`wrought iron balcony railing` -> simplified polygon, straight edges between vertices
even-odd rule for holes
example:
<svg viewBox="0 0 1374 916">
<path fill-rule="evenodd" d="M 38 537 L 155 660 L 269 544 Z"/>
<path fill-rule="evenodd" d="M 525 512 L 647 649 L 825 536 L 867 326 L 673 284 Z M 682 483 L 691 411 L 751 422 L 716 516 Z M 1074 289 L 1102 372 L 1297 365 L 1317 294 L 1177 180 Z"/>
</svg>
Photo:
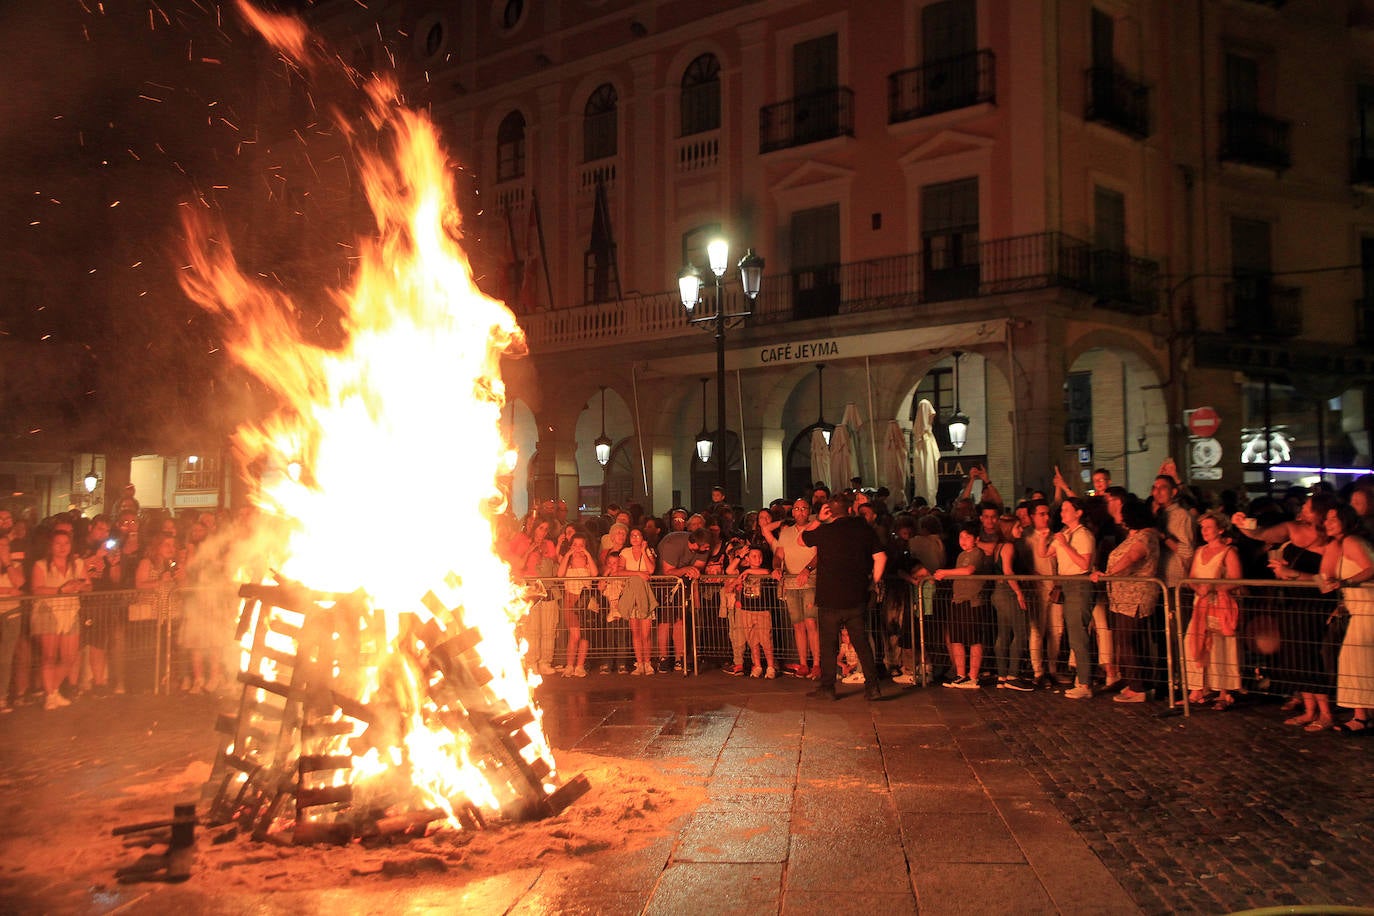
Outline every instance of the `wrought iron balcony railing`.
<svg viewBox="0 0 1374 916">
<path fill-rule="evenodd" d="M 799 146 L 837 137 L 854 135 L 854 91 L 846 87 L 836 87 L 796 97 L 787 101 L 766 106 L 760 110 L 760 154 Z"/>
<path fill-rule="evenodd" d="M 984 49 L 889 74 L 889 123 L 899 123 L 943 112 L 995 101 L 995 56 L 993 50 Z"/>
<path fill-rule="evenodd" d="M 1081 240 L 1054 231 L 1023 236 L 974 242 L 966 248 L 957 265 L 948 267 L 925 250 L 869 261 L 808 266 L 765 278 L 747 324 L 757 326 L 850 314 L 916 308 L 929 303 L 1057 287 L 1072 289 L 1094 296 L 1096 307 L 1133 314 L 1154 314 L 1158 308 L 1158 265 L 1154 262 L 1096 248 Z M 668 339 L 689 334 L 692 326 L 675 290 L 584 306 L 528 314 L 520 317 L 531 346 L 545 352 L 591 345 Z M 722 286 L 723 306 L 727 314 L 750 310 L 736 283 Z M 714 309 L 714 287 L 707 286 L 705 308 Z"/>
<path fill-rule="evenodd" d="M 1222 160 L 1242 163 L 1283 171 L 1291 166 L 1290 122 L 1255 112 L 1231 110 L 1222 114 L 1222 141 L 1220 156 Z"/>
<path fill-rule="evenodd" d="M 1277 339 L 1296 337 L 1303 332 L 1302 288 L 1276 285 L 1270 275 L 1256 274 L 1235 277 L 1232 283 L 1226 285 L 1226 329 L 1228 333 L 1247 337 Z"/>
<path fill-rule="evenodd" d="M 1086 70 L 1086 120 L 1102 123 L 1138 139 L 1148 137 L 1150 132 L 1149 109 L 1149 90 L 1145 85 L 1130 77 L 1118 68 L 1094 67 Z"/>
</svg>

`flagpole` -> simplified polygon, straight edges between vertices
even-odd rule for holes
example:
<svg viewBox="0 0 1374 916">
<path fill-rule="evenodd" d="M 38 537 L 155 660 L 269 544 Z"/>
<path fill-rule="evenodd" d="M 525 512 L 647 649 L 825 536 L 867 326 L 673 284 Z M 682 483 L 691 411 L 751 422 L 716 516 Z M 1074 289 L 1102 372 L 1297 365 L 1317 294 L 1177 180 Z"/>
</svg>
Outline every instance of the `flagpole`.
<svg viewBox="0 0 1374 916">
<path fill-rule="evenodd" d="M 517 302 L 520 292 L 518 288 L 510 288 L 514 279 L 515 259 L 518 251 L 511 213 L 511 208 L 508 206 L 503 209 L 508 233 L 507 261 L 501 266 L 505 276 L 503 286 L 506 290 L 508 298 L 507 306 L 513 308 L 518 307 Z"/>
<path fill-rule="evenodd" d="M 554 309 L 554 301 L 549 271 L 540 211 L 535 193 L 531 190 L 531 205 L 533 209 L 538 240 L 540 248 L 540 254 L 550 309 Z"/>
</svg>

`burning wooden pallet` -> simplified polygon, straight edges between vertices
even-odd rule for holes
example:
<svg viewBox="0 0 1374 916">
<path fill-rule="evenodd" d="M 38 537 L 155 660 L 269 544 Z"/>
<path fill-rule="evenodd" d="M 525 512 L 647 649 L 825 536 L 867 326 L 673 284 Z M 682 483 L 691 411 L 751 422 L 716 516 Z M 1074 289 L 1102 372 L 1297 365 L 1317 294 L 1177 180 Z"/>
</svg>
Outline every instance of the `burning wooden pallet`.
<svg viewBox="0 0 1374 916">
<path fill-rule="evenodd" d="M 475 628 L 463 628 L 461 610 L 447 607 L 431 592 L 423 600 L 431 618 L 413 624 L 395 640 L 388 636 L 383 615 L 362 596 L 318 593 L 294 586 L 242 586 L 238 636 L 249 657 L 238 676 L 243 687 L 237 714 L 220 716 L 216 729 L 226 737 L 206 789 L 208 824 L 237 823 L 255 838 L 313 844 L 422 833 L 441 820 L 469 830 L 485 827 L 487 810 L 518 821 L 556 815 L 591 787 L 581 774 L 555 788 L 552 760 L 534 747 L 530 728 L 537 718 L 530 707 L 513 709 L 490 688 L 493 678 L 477 652 L 483 638 Z M 427 766 L 407 729 L 412 723 L 440 735 L 450 733 L 484 778 L 483 797 L 445 787 L 436 792 L 418 790 L 414 772 Z"/>
</svg>

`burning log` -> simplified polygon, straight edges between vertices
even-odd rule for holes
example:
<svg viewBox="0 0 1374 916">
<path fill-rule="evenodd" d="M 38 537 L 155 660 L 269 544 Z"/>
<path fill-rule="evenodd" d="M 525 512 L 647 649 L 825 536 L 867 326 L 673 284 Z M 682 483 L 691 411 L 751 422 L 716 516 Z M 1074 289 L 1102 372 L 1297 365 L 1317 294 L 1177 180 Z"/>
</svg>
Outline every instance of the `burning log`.
<svg viewBox="0 0 1374 916">
<path fill-rule="evenodd" d="M 461 613 L 444 606 L 431 591 L 422 601 L 434 618 L 398 636 L 388 657 L 369 650 L 384 627 L 363 596 L 314 593 L 299 587 L 243 586 L 239 630 L 248 659 L 237 677 L 242 687 L 237 715 L 221 716 L 215 729 L 225 737 L 207 788 L 209 825 L 236 822 L 259 840 L 328 843 L 422 833 L 438 821 L 468 831 L 486 827 L 485 807 L 514 820 L 556 815 L 591 787 L 581 775 L 562 785 L 552 784 L 553 762 L 534 748 L 531 731 L 539 722 L 532 708 L 511 709 L 490 687 L 493 677 L 479 654 L 483 636 L 474 628 L 461 628 Z M 450 742 L 485 779 L 480 800 L 461 788 L 445 786 L 437 799 L 402 778 L 428 765 L 410 740 L 425 729 Z"/>
</svg>

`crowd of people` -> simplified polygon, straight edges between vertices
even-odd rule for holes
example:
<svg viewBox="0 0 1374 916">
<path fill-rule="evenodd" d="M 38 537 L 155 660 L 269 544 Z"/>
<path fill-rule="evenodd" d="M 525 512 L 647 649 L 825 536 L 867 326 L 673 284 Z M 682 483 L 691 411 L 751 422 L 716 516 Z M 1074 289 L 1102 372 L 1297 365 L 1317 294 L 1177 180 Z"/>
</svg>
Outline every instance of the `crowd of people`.
<svg viewBox="0 0 1374 916">
<path fill-rule="evenodd" d="M 725 673 L 770 679 L 783 675 L 810 678 L 832 693 L 836 682 L 913 684 L 924 673 L 953 689 L 1053 690 L 1074 701 L 1107 695 L 1117 703 L 1143 703 L 1168 689 L 1164 593 L 1179 589 L 1184 640 L 1178 668 L 1190 703 L 1225 711 L 1246 691 L 1284 695 L 1289 724 L 1313 731 L 1374 732 L 1374 582 L 1374 477 L 1360 477 L 1339 490 L 1325 483 L 1246 501 L 1234 490 L 1212 495 L 1180 484 L 1175 464 L 1167 460 L 1144 497 L 1114 485 L 1105 468 L 1092 472 L 1089 492 L 1081 494 L 1055 469 L 1052 491 L 1030 491 L 1013 504 L 1003 498 L 983 468 L 973 468 L 960 495 L 949 506 L 893 505 L 892 493 L 855 486 L 835 494 L 819 482 L 810 493 L 745 512 L 716 487 L 709 506 L 648 517 L 640 506 L 612 506 L 600 517 L 569 518 L 565 505 L 546 500 L 500 539 L 500 551 L 529 582 L 587 579 L 577 587 L 548 589 L 535 603 L 527 630 L 531 666 L 544 675 L 587 676 L 587 633 L 608 624 L 624 632 L 624 651 L 601 658 L 600 670 L 642 676 L 683 670 L 692 634 L 684 630 L 685 593 L 728 622 L 729 656 L 718 659 Z M 867 567 L 880 570 L 862 616 L 827 629 L 816 541 L 842 515 L 874 533 L 882 551 Z M 926 673 L 912 639 L 914 612 L 926 615 Z M 796 661 L 783 666 L 779 637 L 790 626 Z M 853 567 L 830 575 L 869 585 Z"/>
<path fill-rule="evenodd" d="M 129 486 L 112 513 L 87 518 L 74 509 L 42 520 L 0 508 L 0 684 L 0 713 L 9 712 L 18 704 L 38 703 L 48 710 L 63 708 L 82 696 L 124 693 L 135 688 L 153 689 L 155 677 L 166 677 L 171 687 L 193 693 L 212 692 L 228 686 L 225 653 L 232 636 L 237 602 L 221 549 L 234 522 L 225 511 L 205 511 L 179 520 L 165 510 L 142 510 Z M 174 636 L 170 649 L 159 663 L 156 647 Z"/>
<path fill-rule="evenodd" d="M 1358 478 L 1339 490 L 1324 484 L 1245 502 L 1231 490 L 1214 496 L 1180 485 L 1176 468 L 1166 461 L 1145 498 L 1129 493 L 1099 468 L 1082 495 L 1056 470 L 1050 492 L 1029 491 L 1015 504 L 1005 501 L 983 468 L 974 468 L 950 506 L 895 505 L 891 493 L 854 486 L 835 493 L 819 482 L 810 493 L 745 512 L 716 487 L 709 505 L 650 517 L 638 505 L 612 506 L 602 515 L 580 518 L 552 499 L 498 530 L 497 549 L 531 589 L 531 610 L 522 628 L 531 671 L 580 679 L 593 670 L 639 676 L 685 671 L 705 652 L 730 676 L 810 678 L 820 694 L 834 696 L 836 682 L 862 684 L 872 698 L 886 679 L 904 686 L 929 677 L 952 689 L 1054 690 L 1075 701 L 1109 694 L 1116 703 L 1143 703 L 1168 689 L 1164 593 L 1180 589 L 1181 679 L 1190 702 L 1225 711 L 1246 691 L 1283 695 L 1290 725 L 1313 731 L 1374 732 L 1374 477 Z M 242 521 L 221 510 L 176 519 L 164 510 L 142 511 L 129 492 L 113 514 L 85 518 L 73 511 L 42 520 L 0 512 L 0 712 L 29 701 L 57 710 L 85 693 L 123 693 L 136 681 L 152 688 L 154 629 L 175 620 L 161 685 L 194 693 L 227 687 L 225 654 L 238 606 L 224 548 Z M 725 635 L 717 644 L 704 638 L 707 621 Z"/>
</svg>

